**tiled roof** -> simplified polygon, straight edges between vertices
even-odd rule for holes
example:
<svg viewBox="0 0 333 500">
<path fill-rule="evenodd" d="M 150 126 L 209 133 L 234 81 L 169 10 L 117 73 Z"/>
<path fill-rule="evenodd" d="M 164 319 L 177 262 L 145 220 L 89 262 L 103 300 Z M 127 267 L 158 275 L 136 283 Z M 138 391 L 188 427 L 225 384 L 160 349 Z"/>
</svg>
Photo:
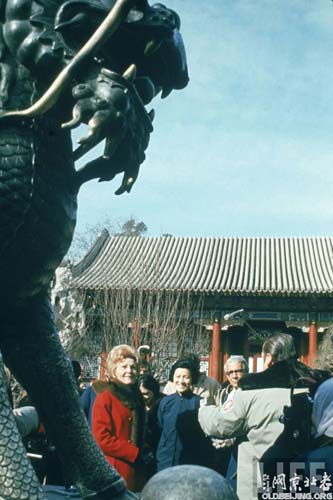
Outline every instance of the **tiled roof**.
<svg viewBox="0 0 333 500">
<path fill-rule="evenodd" d="M 333 238 L 210 238 L 178 237 L 111 237 L 104 231 L 101 236 L 87 255 L 74 269 L 74 287 L 89 289 L 119 289 L 130 288 L 148 290 L 160 289 L 169 290 L 188 290 L 196 292 L 219 293 L 230 295 L 273 295 L 277 296 L 318 294 L 333 295 Z"/>
</svg>

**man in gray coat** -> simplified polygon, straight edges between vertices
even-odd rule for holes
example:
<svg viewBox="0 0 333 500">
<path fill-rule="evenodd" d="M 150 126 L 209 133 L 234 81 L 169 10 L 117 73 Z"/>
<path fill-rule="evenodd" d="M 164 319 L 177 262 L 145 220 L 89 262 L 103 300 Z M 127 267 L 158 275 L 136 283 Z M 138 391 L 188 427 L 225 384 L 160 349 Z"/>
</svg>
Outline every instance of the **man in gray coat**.
<svg viewBox="0 0 333 500">
<path fill-rule="evenodd" d="M 261 485 L 260 461 L 263 456 L 274 444 L 283 431 L 284 427 L 280 420 L 285 405 L 290 405 L 290 388 L 300 376 L 310 376 L 315 377 L 314 371 L 296 360 L 296 353 L 293 338 L 287 334 L 280 334 L 269 338 L 263 345 L 262 353 L 264 364 L 264 371 L 243 377 L 238 384 L 239 390 L 235 391 L 233 398 L 229 398 L 225 404 L 219 407 L 209 406 L 202 406 L 199 411 L 199 422 L 205 433 L 210 436 L 226 439 L 236 437 L 242 437 L 246 439 L 239 445 L 238 452 L 237 479 L 237 493 L 240 500 L 257 500 L 258 489 Z"/>
</svg>

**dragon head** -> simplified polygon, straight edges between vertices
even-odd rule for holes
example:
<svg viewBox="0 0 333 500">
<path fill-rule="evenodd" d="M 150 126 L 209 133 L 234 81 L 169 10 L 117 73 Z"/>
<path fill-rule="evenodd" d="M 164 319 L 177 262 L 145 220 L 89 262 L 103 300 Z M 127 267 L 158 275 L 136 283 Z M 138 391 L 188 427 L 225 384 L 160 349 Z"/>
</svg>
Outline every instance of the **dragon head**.
<svg viewBox="0 0 333 500">
<path fill-rule="evenodd" d="M 111 180 L 117 173 L 124 172 L 123 182 L 116 194 L 130 191 L 138 175 L 140 164 L 145 160 L 145 153 L 152 130 L 153 111 L 147 113 L 145 107 L 160 91 L 162 98 L 167 97 L 173 89 L 183 89 L 189 81 L 184 46 L 180 32 L 180 19 L 176 13 L 159 3 L 150 6 L 146 0 L 69 0 L 60 6 L 54 18 L 54 29 L 63 54 L 64 67 L 41 97 L 27 109 L 0 112 L 0 119 L 28 119 L 42 115 L 55 106 L 62 92 L 72 84 L 72 96 L 75 101 L 70 121 L 62 123 L 62 127 L 71 129 L 83 123 L 88 124 L 88 134 L 78 141 L 80 145 L 73 153 L 74 162 L 89 151 L 97 144 L 105 139 L 105 149 L 103 155 L 84 166 L 76 176 L 78 187 L 89 179 L 98 177 L 102 180 Z M 42 22 L 40 18 L 34 18 L 34 24 Z"/>
<path fill-rule="evenodd" d="M 95 56 L 106 68 L 122 74 L 130 64 L 135 64 L 137 71 L 134 84 L 144 103 L 149 103 L 160 91 L 162 98 L 168 96 L 173 89 L 183 89 L 189 81 L 185 50 L 180 30 L 180 19 L 176 12 L 159 3 L 150 6 L 146 0 L 140 0 L 135 3 L 113 34 L 99 49 Z M 59 9 L 56 19 L 56 29 L 62 38 L 68 49 L 74 53 L 91 37 L 117 0 L 68 0 Z"/>
</svg>

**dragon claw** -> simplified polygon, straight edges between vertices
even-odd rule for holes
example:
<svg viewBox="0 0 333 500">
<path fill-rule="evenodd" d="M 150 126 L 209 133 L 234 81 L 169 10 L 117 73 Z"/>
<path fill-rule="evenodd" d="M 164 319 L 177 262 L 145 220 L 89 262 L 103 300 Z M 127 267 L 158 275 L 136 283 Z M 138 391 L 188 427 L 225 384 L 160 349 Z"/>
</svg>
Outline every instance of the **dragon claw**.
<svg viewBox="0 0 333 500">
<path fill-rule="evenodd" d="M 79 126 L 81 122 L 81 114 L 82 113 L 73 111 L 73 118 L 69 121 L 61 124 L 61 126 L 63 129 L 67 129 L 67 128 L 71 129 L 75 128 Z"/>
</svg>

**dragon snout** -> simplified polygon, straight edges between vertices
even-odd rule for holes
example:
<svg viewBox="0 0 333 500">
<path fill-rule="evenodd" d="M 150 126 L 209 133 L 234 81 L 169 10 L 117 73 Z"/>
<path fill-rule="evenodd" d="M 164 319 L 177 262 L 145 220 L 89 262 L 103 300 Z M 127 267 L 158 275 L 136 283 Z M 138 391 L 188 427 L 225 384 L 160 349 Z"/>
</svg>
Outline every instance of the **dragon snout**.
<svg viewBox="0 0 333 500">
<path fill-rule="evenodd" d="M 177 89 L 182 89 L 186 87 L 189 81 L 188 69 L 187 65 L 186 52 L 181 33 L 176 29 L 173 34 L 174 48 L 175 68 L 178 68 L 175 75 L 174 88 Z"/>
</svg>

